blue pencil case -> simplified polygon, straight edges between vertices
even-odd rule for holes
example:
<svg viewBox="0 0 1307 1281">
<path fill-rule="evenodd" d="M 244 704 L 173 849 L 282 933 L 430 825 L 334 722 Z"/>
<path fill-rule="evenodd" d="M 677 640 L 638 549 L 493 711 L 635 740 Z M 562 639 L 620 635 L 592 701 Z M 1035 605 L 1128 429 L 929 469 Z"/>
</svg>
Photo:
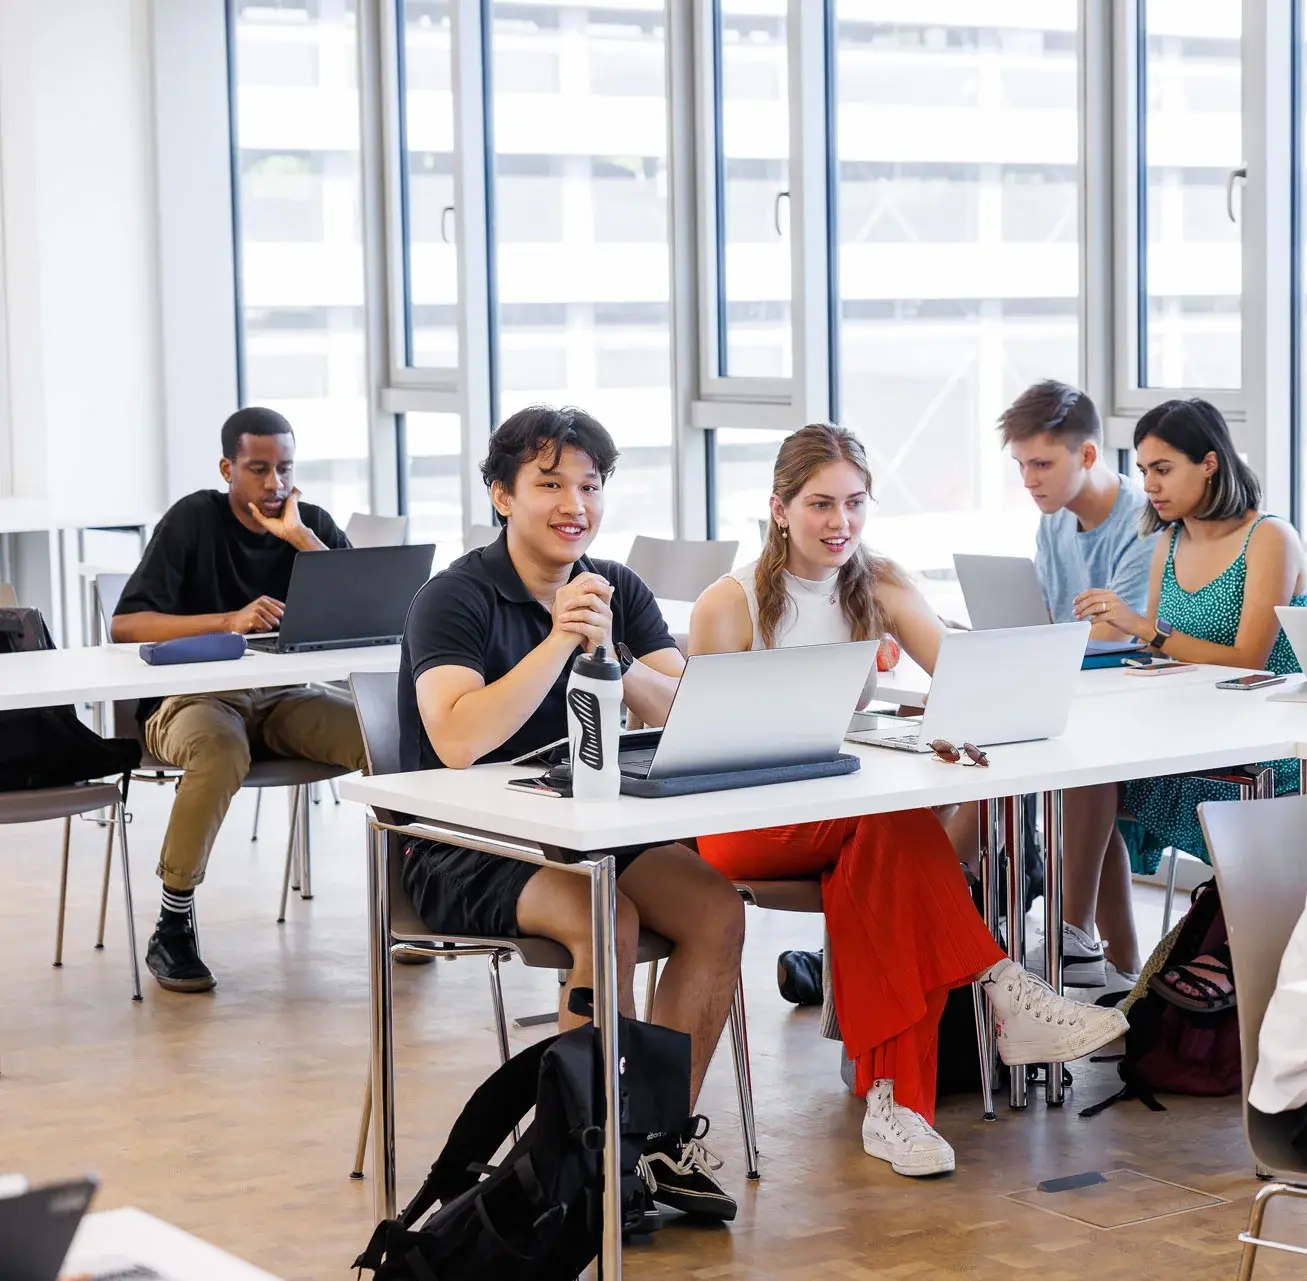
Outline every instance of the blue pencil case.
<svg viewBox="0 0 1307 1281">
<path fill-rule="evenodd" d="M 1133 648 L 1093 654 L 1086 654 L 1082 661 L 1081 670 L 1090 670 L 1123 667 L 1128 659 L 1137 658 L 1153 653 L 1148 647 Z"/>
<path fill-rule="evenodd" d="M 236 633 L 215 633 L 142 644 L 138 649 L 142 660 L 151 665 L 163 665 L 231 660 L 243 657 L 247 647 L 244 636 Z"/>
</svg>

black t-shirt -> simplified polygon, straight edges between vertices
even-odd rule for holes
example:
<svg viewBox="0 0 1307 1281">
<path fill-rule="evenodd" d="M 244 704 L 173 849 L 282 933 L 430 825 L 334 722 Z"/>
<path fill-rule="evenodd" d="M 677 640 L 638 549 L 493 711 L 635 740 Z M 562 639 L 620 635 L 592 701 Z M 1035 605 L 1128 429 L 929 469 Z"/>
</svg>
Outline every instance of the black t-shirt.
<svg viewBox="0 0 1307 1281">
<path fill-rule="evenodd" d="M 200 615 L 238 611 L 263 594 L 285 602 L 297 549 L 271 533 L 254 533 L 237 520 L 225 491 L 206 490 L 193 493 L 175 503 L 160 520 L 137 568 L 126 585 L 114 614 L 153 612 L 172 615 Z M 326 510 L 303 501 L 298 505 L 302 522 L 330 549 L 348 548 L 348 541 Z"/>
<path fill-rule="evenodd" d="M 271 533 L 254 533 L 237 520 L 226 492 L 204 489 L 176 501 L 159 522 L 137 568 L 126 583 L 114 616 L 143 612 L 177 615 L 219 614 L 241 609 L 263 595 L 285 602 L 297 549 Z M 301 521 L 330 549 L 348 548 L 350 543 L 329 514 L 317 505 L 299 502 Z M 159 700 L 143 700 L 136 711 L 142 725 L 159 705 Z"/>
<path fill-rule="evenodd" d="M 414 686 L 418 677 L 435 666 L 463 666 L 481 674 L 487 686 L 500 679 L 547 638 L 554 624 L 550 612 L 526 590 L 508 554 L 504 533 L 493 544 L 468 553 L 430 580 L 418 592 L 408 613 L 402 647 L 398 694 L 402 766 L 406 770 L 442 767 L 422 724 Z M 583 557 L 574 567 L 571 578 L 585 572 L 600 573 L 612 586 L 613 642 L 624 642 L 637 659 L 676 646 L 651 591 L 635 572 L 620 563 Z M 572 663 L 570 659 L 541 703 L 518 732 L 482 761 L 506 761 L 567 735 L 565 694 Z"/>
</svg>

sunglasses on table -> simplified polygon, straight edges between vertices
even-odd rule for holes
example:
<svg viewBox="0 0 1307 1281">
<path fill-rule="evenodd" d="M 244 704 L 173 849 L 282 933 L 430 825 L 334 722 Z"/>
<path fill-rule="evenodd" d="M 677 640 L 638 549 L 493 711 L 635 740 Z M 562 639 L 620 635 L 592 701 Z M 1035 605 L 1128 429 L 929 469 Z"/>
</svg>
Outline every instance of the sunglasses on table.
<svg viewBox="0 0 1307 1281">
<path fill-rule="evenodd" d="M 963 743 L 960 748 L 943 739 L 936 739 L 929 744 L 935 758 L 941 762 L 950 764 L 959 763 L 966 765 L 980 767 L 989 767 L 988 755 L 972 743 Z M 964 755 L 969 759 L 962 761 Z"/>
</svg>

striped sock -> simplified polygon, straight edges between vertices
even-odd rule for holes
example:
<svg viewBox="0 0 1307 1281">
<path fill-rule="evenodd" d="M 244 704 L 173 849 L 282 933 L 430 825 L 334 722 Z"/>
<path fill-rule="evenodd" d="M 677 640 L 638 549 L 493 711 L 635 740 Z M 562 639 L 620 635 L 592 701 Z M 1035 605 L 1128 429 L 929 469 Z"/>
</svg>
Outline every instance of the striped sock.
<svg viewBox="0 0 1307 1281">
<path fill-rule="evenodd" d="M 164 886 L 162 893 L 162 900 L 159 924 L 166 927 L 179 927 L 190 918 L 194 889 L 176 890 Z"/>
</svg>

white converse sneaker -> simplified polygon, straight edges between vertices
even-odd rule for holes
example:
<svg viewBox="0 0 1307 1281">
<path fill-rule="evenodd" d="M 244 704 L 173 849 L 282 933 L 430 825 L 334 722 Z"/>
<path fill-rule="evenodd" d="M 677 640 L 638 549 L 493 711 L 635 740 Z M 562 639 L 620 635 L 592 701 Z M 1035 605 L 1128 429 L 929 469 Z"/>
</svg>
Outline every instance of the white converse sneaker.
<svg viewBox="0 0 1307 1281">
<path fill-rule="evenodd" d="M 981 980 L 998 1019 L 998 1044 L 1000 1059 L 1009 1066 L 1045 1062 L 1069 1062 L 1093 1052 L 1124 1034 L 1129 1022 L 1120 1010 L 1079 1003 L 1058 995 L 1042 980 L 1008 960 L 996 964 Z"/>
<path fill-rule="evenodd" d="M 877 1080 L 867 1097 L 867 1110 L 862 1126 L 863 1150 L 871 1156 L 889 1163 L 894 1172 L 909 1177 L 918 1177 L 952 1172 L 955 1168 L 955 1156 L 952 1147 L 920 1115 L 893 1102 L 893 1081 Z"/>
</svg>

